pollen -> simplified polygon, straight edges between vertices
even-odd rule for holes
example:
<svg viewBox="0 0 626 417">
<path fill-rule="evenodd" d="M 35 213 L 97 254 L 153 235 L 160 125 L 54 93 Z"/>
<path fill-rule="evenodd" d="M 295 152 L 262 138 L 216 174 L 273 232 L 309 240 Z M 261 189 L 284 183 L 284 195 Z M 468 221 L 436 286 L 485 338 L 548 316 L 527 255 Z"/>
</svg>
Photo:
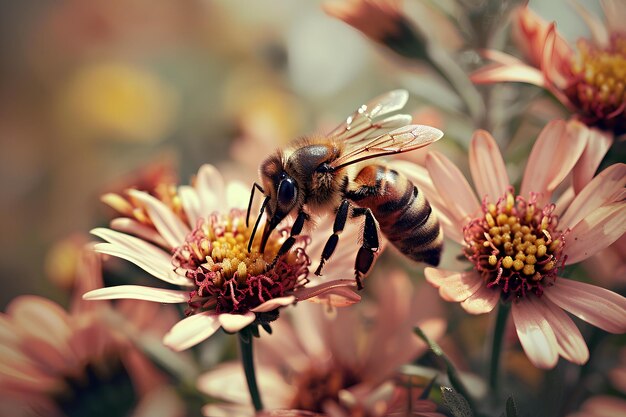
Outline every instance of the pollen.
<svg viewBox="0 0 626 417">
<path fill-rule="evenodd" d="M 278 252 L 286 236 L 285 231 L 275 231 L 270 235 L 263 255 L 258 250 L 258 242 L 253 242 L 251 252 L 247 249 L 252 230 L 245 225 L 245 212 L 238 210 L 232 210 L 228 215 L 213 214 L 206 219 L 199 220 L 197 227 L 187 238 L 186 242 L 175 251 L 172 262 L 178 273 L 182 272 L 195 283 L 196 288 L 190 295 L 188 314 L 214 308 L 219 312 L 240 312 L 254 307 L 272 298 L 278 297 L 306 282 L 310 262 L 304 250 L 307 237 L 303 237 L 298 245 L 286 254 L 276 258 Z"/>
<path fill-rule="evenodd" d="M 511 191 L 494 203 L 484 203 L 483 208 L 483 216 L 472 220 L 464 229 L 464 236 L 466 244 L 465 256 L 473 262 L 489 288 L 499 288 L 504 300 L 524 297 L 531 293 L 540 296 L 547 285 L 552 285 L 562 258 L 563 244 L 562 234 L 557 230 L 558 218 L 552 214 L 555 206 L 549 205 L 542 207 L 537 207 L 534 196 L 528 201 L 520 196 L 514 197 Z M 559 236 L 553 240 L 552 236 Z"/>
</svg>

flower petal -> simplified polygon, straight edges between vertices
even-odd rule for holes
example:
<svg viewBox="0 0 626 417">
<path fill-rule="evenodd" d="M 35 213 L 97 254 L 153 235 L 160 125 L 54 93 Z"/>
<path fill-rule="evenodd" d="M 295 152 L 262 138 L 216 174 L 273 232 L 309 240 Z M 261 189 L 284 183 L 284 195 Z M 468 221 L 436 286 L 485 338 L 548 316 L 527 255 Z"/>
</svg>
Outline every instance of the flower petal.
<svg viewBox="0 0 626 417">
<path fill-rule="evenodd" d="M 298 301 L 320 296 L 326 293 L 331 292 L 336 289 L 345 287 L 350 288 L 355 288 L 356 284 L 354 279 L 339 279 L 325 282 L 311 287 L 300 288 L 293 292 L 293 294 Z"/>
<path fill-rule="evenodd" d="M 163 263 L 162 260 L 153 258 L 148 256 L 141 256 L 134 253 L 130 253 L 119 248 L 112 244 L 106 243 L 94 244 L 94 248 L 96 252 L 117 257 L 131 262 L 160 280 L 176 285 L 185 286 L 191 286 L 193 285 L 192 281 L 184 277 L 177 275 L 172 269 L 171 264 Z"/>
<path fill-rule="evenodd" d="M 225 203 L 224 182 L 222 177 L 218 170 L 213 166 L 205 163 L 199 170 L 196 179 L 195 185 L 199 198 L 201 206 L 200 217 L 206 217 L 222 208 L 226 209 L 229 207 L 224 207 Z"/>
<path fill-rule="evenodd" d="M 198 194 L 194 188 L 190 186 L 183 185 L 178 187 L 178 194 L 180 198 L 182 206 L 188 219 L 188 224 L 191 229 L 194 229 L 196 227 L 197 221 L 201 216 L 201 203 Z"/>
<path fill-rule="evenodd" d="M 612 165 L 604 170 L 595 177 L 582 189 L 571 203 L 564 214 L 559 221 L 559 225 L 562 229 L 571 228 L 596 209 L 608 203 L 617 202 L 626 185 L 626 164 L 620 163 Z"/>
<path fill-rule="evenodd" d="M 127 218 L 116 218 L 111 220 L 110 225 L 111 229 L 127 234 L 136 236 L 143 240 L 152 242 L 162 247 L 168 247 L 167 243 L 157 231 L 151 227 L 145 225 L 135 220 Z"/>
<path fill-rule="evenodd" d="M 586 147 L 583 153 L 573 169 L 573 183 L 576 194 L 580 192 L 592 178 L 610 147 L 613 142 L 612 134 L 595 129 L 589 129 L 589 135 Z"/>
<path fill-rule="evenodd" d="M 570 233 L 566 235 L 566 242 L 564 252 L 567 257 L 566 263 L 569 265 L 579 262 L 593 255 L 599 251 L 607 247 L 621 237 L 626 231 L 626 201 L 617 202 L 596 209 L 573 227 Z"/>
<path fill-rule="evenodd" d="M 605 47 L 609 45 L 609 35 L 608 29 L 605 25 L 596 15 L 592 13 L 576 1 L 571 1 L 570 4 L 575 8 L 577 13 L 583 20 L 590 30 L 593 40 L 598 46 Z"/>
<path fill-rule="evenodd" d="M 517 334 L 523 348 L 526 354 L 532 363 L 539 368 L 548 369 L 553 368 L 556 364 L 558 360 L 557 342 L 553 331 L 550 327 L 547 321 L 533 305 L 525 300 L 518 302 L 514 302 L 512 306 L 512 315 Z"/>
<path fill-rule="evenodd" d="M 188 317 L 180 321 L 172 327 L 168 333 L 164 336 L 163 341 L 164 344 L 174 350 L 181 351 L 191 347 L 205 340 L 216 332 L 221 326 L 215 312 L 203 312 Z"/>
<path fill-rule="evenodd" d="M 486 84 L 502 82 L 522 82 L 532 84 L 541 87 L 545 87 L 546 83 L 545 78 L 543 73 L 537 69 L 525 64 L 519 64 L 507 63 L 509 64 L 493 63 L 485 66 L 472 73 L 470 76 L 471 81 L 477 84 Z"/>
<path fill-rule="evenodd" d="M 228 208 L 241 208 L 245 209 L 247 206 L 250 192 L 249 188 L 242 183 L 237 181 L 229 182 L 226 188 L 226 199 Z"/>
<path fill-rule="evenodd" d="M 601 0 L 601 4 L 607 23 L 607 27 L 610 32 L 623 32 L 623 25 L 626 20 L 626 8 L 623 7 L 623 0 Z"/>
<path fill-rule="evenodd" d="M 483 285 L 480 276 L 475 271 L 458 272 L 428 267 L 423 270 L 427 281 L 438 289 L 442 298 L 447 301 L 454 301 L 458 302 L 463 301 L 473 295 Z"/>
<path fill-rule="evenodd" d="M 503 159 L 495 139 L 487 131 L 481 130 L 477 130 L 473 135 L 469 151 L 469 160 L 472 177 L 480 200 L 488 196 L 488 201 L 494 202 L 504 195 L 510 183 Z"/>
<path fill-rule="evenodd" d="M 529 156 L 521 186 L 520 195 L 528 199 L 530 192 L 538 193 L 538 207 L 543 206 L 550 198 L 556 188 L 570 172 L 584 150 L 589 131 L 581 122 L 571 121 L 567 123 L 561 120 L 556 120 L 549 123 L 541 132 Z M 566 153 L 562 149 L 567 149 Z"/>
<path fill-rule="evenodd" d="M 181 291 L 132 285 L 123 285 L 98 289 L 90 291 L 83 295 L 83 299 L 88 300 L 126 299 L 130 299 L 141 300 L 164 303 L 186 303 L 190 297 L 186 291 Z"/>
<path fill-rule="evenodd" d="M 488 288 L 485 286 L 481 286 L 475 293 L 461 303 L 461 307 L 470 314 L 481 314 L 491 312 L 498 302 L 500 298 L 500 292 L 498 289 Z"/>
<path fill-rule="evenodd" d="M 579 330 L 569 316 L 559 307 L 544 297 L 540 299 L 531 297 L 527 300 L 544 316 L 555 335 L 558 345 L 558 350 L 559 354 L 569 361 L 581 365 L 587 362 L 589 356 L 589 352 L 586 344 Z"/>
<path fill-rule="evenodd" d="M 129 190 L 129 195 L 145 204 L 149 216 L 158 231 L 172 249 L 179 246 L 185 241 L 186 236 L 190 231 L 189 227 L 163 203 L 149 194 L 138 190 Z"/>
<path fill-rule="evenodd" d="M 252 323 L 256 319 L 256 314 L 249 311 L 243 314 L 236 314 L 222 313 L 218 315 L 218 319 L 220 323 L 224 330 L 230 333 L 235 333 Z"/>
<path fill-rule="evenodd" d="M 280 297 L 274 298 L 263 303 L 256 307 L 251 309 L 250 311 L 255 312 L 268 312 L 276 309 L 277 308 L 293 304 L 297 299 L 293 296 L 289 296 L 285 297 Z"/>
<path fill-rule="evenodd" d="M 553 286 L 545 289 L 544 296 L 557 305 L 583 320 L 595 326 L 612 333 L 620 334 L 626 332 L 626 298 L 609 290 L 596 286 L 559 277 Z"/>
<path fill-rule="evenodd" d="M 426 165 L 434 185 L 447 206 L 456 216 L 458 220 L 466 219 L 472 217 L 481 208 L 472 189 L 464 176 L 456 165 L 451 162 L 447 157 L 437 152 L 430 152 L 427 156 L 426 161 Z"/>
</svg>

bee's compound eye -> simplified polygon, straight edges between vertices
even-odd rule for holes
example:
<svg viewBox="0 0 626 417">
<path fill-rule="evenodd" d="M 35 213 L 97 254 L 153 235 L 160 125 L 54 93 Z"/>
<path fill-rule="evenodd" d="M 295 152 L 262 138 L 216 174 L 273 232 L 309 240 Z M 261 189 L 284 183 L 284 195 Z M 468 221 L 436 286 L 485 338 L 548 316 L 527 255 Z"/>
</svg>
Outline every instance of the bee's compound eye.
<svg viewBox="0 0 626 417">
<path fill-rule="evenodd" d="M 295 203 L 296 199 L 296 186 L 292 178 L 287 177 L 280 182 L 277 195 L 278 203 L 279 207 L 286 211 L 290 210 Z"/>
</svg>

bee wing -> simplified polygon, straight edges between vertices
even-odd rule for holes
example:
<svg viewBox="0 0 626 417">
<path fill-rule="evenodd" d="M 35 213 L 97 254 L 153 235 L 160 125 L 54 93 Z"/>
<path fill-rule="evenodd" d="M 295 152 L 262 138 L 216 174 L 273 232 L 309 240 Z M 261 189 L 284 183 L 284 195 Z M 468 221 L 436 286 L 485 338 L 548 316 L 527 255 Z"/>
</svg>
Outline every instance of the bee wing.
<svg viewBox="0 0 626 417">
<path fill-rule="evenodd" d="M 436 141 L 442 137 L 444 133 L 437 129 L 429 126 L 421 125 L 408 125 L 403 127 L 399 128 L 370 140 L 362 140 L 350 143 L 343 155 L 335 160 L 330 164 L 333 169 L 339 169 L 352 164 L 365 160 L 382 156 L 411 151 L 428 145 Z"/>
<path fill-rule="evenodd" d="M 340 125 L 327 135 L 347 144 L 355 143 L 375 137 L 387 132 L 392 129 L 410 124 L 413 118 L 409 115 L 399 114 L 383 118 L 380 117 L 402 109 L 408 100 L 408 91 L 400 89 L 388 92 L 373 99 L 361 106 Z"/>
</svg>

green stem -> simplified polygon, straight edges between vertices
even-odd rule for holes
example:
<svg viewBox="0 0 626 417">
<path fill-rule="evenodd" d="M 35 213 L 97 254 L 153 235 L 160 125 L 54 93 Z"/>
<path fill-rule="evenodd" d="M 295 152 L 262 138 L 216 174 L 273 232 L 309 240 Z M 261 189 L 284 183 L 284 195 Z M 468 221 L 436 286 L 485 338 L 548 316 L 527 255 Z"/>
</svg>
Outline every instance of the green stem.
<svg viewBox="0 0 626 417">
<path fill-rule="evenodd" d="M 250 331 L 246 328 L 238 333 L 238 337 L 242 363 L 244 370 L 248 387 L 253 405 L 256 411 L 262 411 L 263 407 L 256 380 L 253 355 L 253 337 Z"/>
<path fill-rule="evenodd" d="M 510 308 L 510 304 L 501 303 L 498 308 L 496 320 L 492 337 L 492 345 L 490 362 L 489 385 L 494 392 L 497 392 L 498 386 L 499 369 L 501 349 L 508 315 Z"/>
</svg>

